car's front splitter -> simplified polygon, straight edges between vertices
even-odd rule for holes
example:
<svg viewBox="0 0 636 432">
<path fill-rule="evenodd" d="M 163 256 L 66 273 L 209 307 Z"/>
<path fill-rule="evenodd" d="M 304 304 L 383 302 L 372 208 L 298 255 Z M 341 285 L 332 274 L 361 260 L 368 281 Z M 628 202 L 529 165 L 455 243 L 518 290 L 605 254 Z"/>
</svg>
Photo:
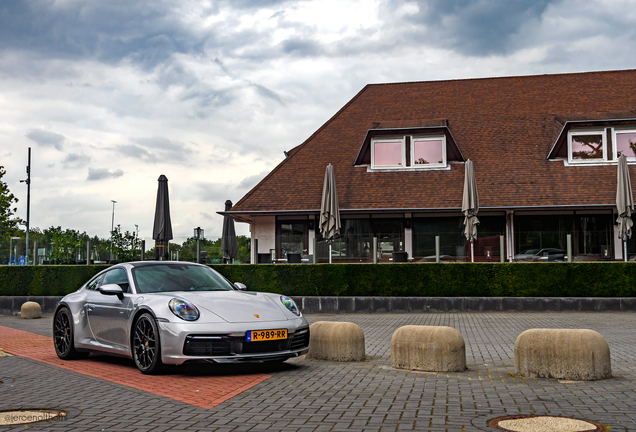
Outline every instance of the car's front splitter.
<svg viewBox="0 0 636 432">
<path fill-rule="evenodd" d="M 286 329 L 291 339 L 298 331 L 304 331 L 309 328 L 307 322 L 303 317 L 291 320 L 266 322 L 256 324 L 252 323 L 208 323 L 172 322 L 158 321 L 163 364 L 180 364 L 192 360 L 201 360 L 219 363 L 232 363 L 251 362 L 274 361 L 303 355 L 308 351 L 308 347 L 299 347 L 299 349 L 281 350 L 270 352 L 242 353 L 233 353 L 229 355 L 186 355 L 183 350 L 187 337 L 202 338 L 211 337 L 244 338 L 246 331 L 263 330 Z"/>
</svg>

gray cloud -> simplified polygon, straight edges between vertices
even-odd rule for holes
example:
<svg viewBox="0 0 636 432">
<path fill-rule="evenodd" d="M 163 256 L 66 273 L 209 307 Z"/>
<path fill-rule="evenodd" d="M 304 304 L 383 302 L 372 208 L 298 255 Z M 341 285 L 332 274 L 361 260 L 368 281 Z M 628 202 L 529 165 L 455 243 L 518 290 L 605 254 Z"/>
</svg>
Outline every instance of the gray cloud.
<svg viewBox="0 0 636 432">
<path fill-rule="evenodd" d="M 230 70 L 219 58 L 214 58 L 214 64 L 218 65 L 222 72 L 233 79 L 242 81 L 246 85 L 255 89 L 260 96 L 273 100 L 284 106 L 285 104 L 284 100 L 279 94 L 263 85 L 253 82 Z"/>
<path fill-rule="evenodd" d="M 424 42 L 447 47 L 464 54 L 482 56 L 507 52 L 511 46 L 514 37 L 524 25 L 534 22 L 538 23 L 549 4 L 559 3 L 560 0 L 523 0 L 511 1 L 489 0 L 425 0 L 416 1 L 420 12 L 405 16 L 405 20 L 417 28 L 409 33 L 415 37 L 414 41 L 419 43 Z M 395 0 L 386 5 L 386 9 L 396 10 L 408 2 L 404 0 Z"/>
<path fill-rule="evenodd" d="M 292 54 L 303 57 L 315 57 L 326 53 L 321 44 L 314 40 L 310 40 L 294 38 L 295 39 L 288 39 L 281 43 L 281 47 L 283 52 L 288 54 Z"/>
<path fill-rule="evenodd" d="M 161 137 L 144 137 L 131 139 L 137 144 L 125 144 L 116 146 L 114 150 L 125 156 L 151 163 L 185 163 L 195 152 L 184 143 L 174 141 Z"/>
<path fill-rule="evenodd" d="M 105 179 L 110 178 L 116 178 L 120 177 L 124 174 L 123 170 L 119 169 L 115 170 L 111 172 L 106 168 L 92 168 L 88 167 L 88 174 L 87 181 L 96 181 Z"/>
<path fill-rule="evenodd" d="M 39 129 L 34 129 L 26 135 L 29 139 L 35 142 L 39 145 L 45 147 L 52 147 L 58 150 L 62 150 L 63 145 L 62 145 L 65 140 L 65 136 L 55 133 L 46 131 Z"/>
<path fill-rule="evenodd" d="M 146 149 L 141 147 L 137 145 L 129 144 L 124 145 L 117 145 L 116 150 L 122 154 L 122 155 L 148 162 L 153 163 L 157 163 L 157 157 Z"/>
<path fill-rule="evenodd" d="M 80 167 L 85 165 L 91 161 L 91 159 L 88 155 L 75 153 L 69 153 L 62 161 L 64 168 L 73 168 Z"/>
<path fill-rule="evenodd" d="M 180 20 L 179 5 L 166 1 L 129 2 L 122 0 L 115 0 L 107 2 L 73 2 L 62 4 L 46 0 L 10 0 L 0 2 L 0 49 L 24 50 L 37 52 L 45 57 L 72 58 L 90 58 L 109 63 L 116 63 L 124 59 L 128 59 L 148 69 L 168 59 L 173 53 L 201 53 L 209 34 L 201 34 Z"/>
<path fill-rule="evenodd" d="M 191 157 L 194 153 L 192 149 L 188 147 L 183 143 L 169 140 L 169 139 L 161 137 L 147 137 L 143 138 L 137 138 L 132 140 L 155 154 L 158 160 L 173 162 L 185 162 L 190 155 Z"/>
</svg>

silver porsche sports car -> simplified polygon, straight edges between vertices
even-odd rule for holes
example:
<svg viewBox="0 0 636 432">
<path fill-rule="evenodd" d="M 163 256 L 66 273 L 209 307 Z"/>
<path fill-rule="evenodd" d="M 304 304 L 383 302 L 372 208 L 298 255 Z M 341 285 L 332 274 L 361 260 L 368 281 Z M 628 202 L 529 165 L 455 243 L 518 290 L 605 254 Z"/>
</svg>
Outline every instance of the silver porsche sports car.
<svg viewBox="0 0 636 432">
<path fill-rule="evenodd" d="M 309 326 L 292 299 L 282 295 L 247 291 L 243 284 L 231 283 L 218 273 L 204 265 L 181 262 L 149 262 L 121 263 L 100 272 L 77 291 L 64 297 L 57 306 L 53 323 L 55 351 L 61 359 L 85 358 L 90 352 L 96 352 L 131 357 L 142 373 L 155 373 L 165 364 L 180 364 L 192 360 L 218 363 L 256 361 L 282 361 L 307 353 L 309 345 Z"/>
</svg>

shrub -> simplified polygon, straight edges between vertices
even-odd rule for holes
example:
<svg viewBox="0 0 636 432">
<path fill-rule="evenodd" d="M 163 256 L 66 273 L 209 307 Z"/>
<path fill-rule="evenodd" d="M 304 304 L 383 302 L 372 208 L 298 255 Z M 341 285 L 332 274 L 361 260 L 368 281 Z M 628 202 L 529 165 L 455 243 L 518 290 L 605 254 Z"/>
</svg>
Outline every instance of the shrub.
<svg viewBox="0 0 636 432">
<path fill-rule="evenodd" d="M 0 266 L 0 295 L 7 296 L 25 296 L 29 295 L 42 296 L 62 296 L 77 290 L 95 274 L 107 267 L 102 265 L 84 265 L 68 266 L 49 265 L 45 266 Z"/>
<path fill-rule="evenodd" d="M 210 266 L 232 281 L 245 283 L 250 290 L 270 292 L 296 296 L 417 296 L 446 297 L 474 296 L 491 297 L 636 297 L 636 263 L 613 262 L 595 263 L 527 263 L 505 264 L 498 263 L 410 264 L 387 264 L 247 265 L 214 265 Z M 44 295 L 53 296 L 64 295 L 76 290 L 105 266 L 4 266 L 0 267 L 0 295 Z"/>
<path fill-rule="evenodd" d="M 211 266 L 232 281 L 244 282 L 250 290 L 271 292 L 299 296 L 427 296 L 457 297 L 461 296 L 506 297 L 625 297 L 636 296 L 636 263 L 612 262 L 611 263 L 527 263 L 503 264 L 499 263 L 409 264 L 386 264 L 378 265 L 358 264 L 276 265 L 217 265 Z"/>
</svg>

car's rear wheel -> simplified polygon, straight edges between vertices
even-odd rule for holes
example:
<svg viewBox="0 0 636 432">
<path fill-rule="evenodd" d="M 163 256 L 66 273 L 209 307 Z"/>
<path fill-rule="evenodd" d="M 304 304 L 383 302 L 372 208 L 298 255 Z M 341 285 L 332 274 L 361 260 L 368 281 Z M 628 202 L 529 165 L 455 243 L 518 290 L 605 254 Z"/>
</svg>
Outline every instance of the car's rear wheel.
<svg viewBox="0 0 636 432">
<path fill-rule="evenodd" d="M 133 327 L 133 341 L 132 345 L 133 357 L 136 365 L 141 372 L 145 374 L 156 374 L 162 369 L 161 352 L 159 334 L 157 326 L 153 316 L 148 313 L 143 313 L 136 321 Z"/>
<path fill-rule="evenodd" d="M 89 352 L 78 352 L 74 346 L 74 332 L 70 310 L 66 307 L 61 307 L 56 313 L 54 318 L 53 325 L 54 345 L 56 353 L 60 359 L 67 360 L 86 358 L 89 354 Z"/>
</svg>

